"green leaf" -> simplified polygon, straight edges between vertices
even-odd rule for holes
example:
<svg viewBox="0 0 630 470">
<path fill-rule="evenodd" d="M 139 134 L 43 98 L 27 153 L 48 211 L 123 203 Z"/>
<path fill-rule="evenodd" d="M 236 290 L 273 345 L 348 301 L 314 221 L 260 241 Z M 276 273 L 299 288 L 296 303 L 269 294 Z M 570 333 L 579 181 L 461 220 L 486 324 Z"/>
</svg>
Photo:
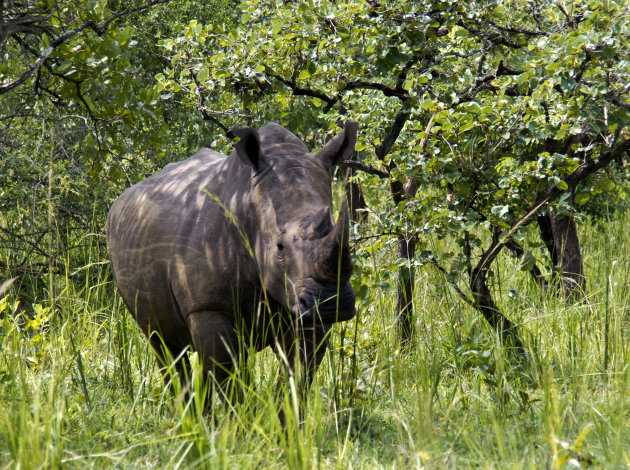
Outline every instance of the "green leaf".
<svg viewBox="0 0 630 470">
<path fill-rule="evenodd" d="M 209 69 L 205 67 L 201 69 L 200 70 L 197 75 L 197 79 L 202 82 L 206 81 L 208 79 L 209 75 Z"/>
<path fill-rule="evenodd" d="M 557 140 L 561 140 L 565 138 L 567 134 L 568 129 L 570 128 L 570 124 L 566 123 L 562 124 L 555 137 Z"/>
<path fill-rule="evenodd" d="M 406 258 L 399 258 L 393 262 L 391 266 L 394 268 L 400 268 L 405 267 L 409 264 L 409 260 Z"/>
<path fill-rule="evenodd" d="M 283 22 L 279 21 L 278 21 L 272 25 L 272 29 L 271 31 L 273 35 L 277 35 L 282 29 L 284 25 Z"/>
<path fill-rule="evenodd" d="M 590 194 L 585 192 L 583 193 L 577 193 L 575 196 L 575 202 L 577 206 L 581 206 L 585 204 L 589 199 L 590 198 Z"/>
<path fill-rule="evenodd" d="M 521 258 L 519 268 L 522 271 L 531 271 L 535 265 L 536 263 L 536 259 L 534 255 L 533 255 L 531 251 L 527 251 Z"/>
<path fill-rule="evenodd" d="M 532 77 L 534 76 L 534 72 L 530 70 L 519 75 L 517 79 L 517 83 L 519 86 L 523 84 Z"/>
<path fill-rule="evenodd" d="M 491 208 L 491 213 L 496 216 L 500 218 L 503 218 L 509 213 L 510 209 L 509 205 L 496 205 Z"/>
</svg>

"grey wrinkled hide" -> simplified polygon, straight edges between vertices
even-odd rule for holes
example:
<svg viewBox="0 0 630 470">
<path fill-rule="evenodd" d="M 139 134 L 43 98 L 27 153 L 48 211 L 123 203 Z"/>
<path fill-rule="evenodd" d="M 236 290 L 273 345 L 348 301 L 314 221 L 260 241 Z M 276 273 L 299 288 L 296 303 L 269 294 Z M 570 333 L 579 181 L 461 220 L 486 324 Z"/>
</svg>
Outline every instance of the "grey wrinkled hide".
<svg viewBox="0 0 630 470">
<path fill-rule="evenodd" d="M 352 268 L 348 245 L 348 217 L 345 201 L 336 222 L 332 215 L 331 167 L 338 161 L 349 158 L 355 147 L 357 126 L 349 122 L 343 131 L 313 156 L 297 137 L 277 124 L 269 123 L 258 132 L 250 128 L 234 130 L 240 139 L 229 158 L 206 148 L 184 161 L 167 165 L 163 170 L 128 189 L 112 206 L 107 221 L 107 242 L 114 277 L 121 296 L 158 353 L 163 369 L 167 364 L 164 345 L 175 359 L 188 345 L 199 352 L 206 370 L 221 384 L 250 349 L 258 350 L 272 346 L 290 374 L 298 363 L 305 365 L 301 386 L 307 387 L 325 351 L 325 335 L 332 323 L 349 319 L 355 315 L 355 297 L 349 282 Z"/>
</svg>

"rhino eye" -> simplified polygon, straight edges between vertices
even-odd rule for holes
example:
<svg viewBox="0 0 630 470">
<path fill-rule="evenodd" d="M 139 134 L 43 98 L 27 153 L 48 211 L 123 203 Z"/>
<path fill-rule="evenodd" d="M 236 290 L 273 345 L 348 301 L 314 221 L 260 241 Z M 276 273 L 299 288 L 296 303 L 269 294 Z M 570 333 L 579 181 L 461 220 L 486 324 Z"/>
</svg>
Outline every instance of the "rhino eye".
<svg viewBox="0 0 630 470">
<path fill-rule="evenodd" d="M 285 248 L 283 244 L 281 243 L 277 243 L 277 248 L 279 252 L 284 252 Z"/>
</svg>

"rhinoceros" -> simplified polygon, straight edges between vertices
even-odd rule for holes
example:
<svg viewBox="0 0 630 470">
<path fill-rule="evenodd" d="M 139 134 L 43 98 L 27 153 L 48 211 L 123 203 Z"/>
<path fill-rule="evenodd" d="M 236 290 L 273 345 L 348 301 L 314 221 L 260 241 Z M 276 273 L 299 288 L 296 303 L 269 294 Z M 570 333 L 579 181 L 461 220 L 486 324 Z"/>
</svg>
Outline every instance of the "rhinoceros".
<svg viewBox="0 0 630 470">
<path fill-rule="evenodd" d="M 357 134 L 357 123 L 350 122 L 320 150 L 312 155 L 300 139 L 278 124 L 270 123 L 260 129 L 242 128 L 233 131 L 240 139 L 228 157 L 204 147 L 187 160 L 169 164 L 161 171 L 129 188 L 115 201 L 109 213 L 106 228 L 108 249 L 115 281 L 120 295 L 156 351 L 161 369 L 165 371 L 171 358 L 180 358 L 176 365 L 183 374 L 186 347 L 198 351 L 206 374 L 211 374 L 219 392 L 227 393 L 224 385 L 237 364 L 243 364 L 247 354 L 271 346 L 290 375 L 302 363 L 299 384 L 302 393 L 307 390 L 325 352 L 327 333 L 333 323 L 350 319 L 355 315 L 355 295 L 349 281 L 353 269 L 348 242 L 349 225 L 347 205 L 344 199 L 336 222 L 332 215 L 332 167 L 341 160 L 349 158 L 354 150 Z"/>
</svg>

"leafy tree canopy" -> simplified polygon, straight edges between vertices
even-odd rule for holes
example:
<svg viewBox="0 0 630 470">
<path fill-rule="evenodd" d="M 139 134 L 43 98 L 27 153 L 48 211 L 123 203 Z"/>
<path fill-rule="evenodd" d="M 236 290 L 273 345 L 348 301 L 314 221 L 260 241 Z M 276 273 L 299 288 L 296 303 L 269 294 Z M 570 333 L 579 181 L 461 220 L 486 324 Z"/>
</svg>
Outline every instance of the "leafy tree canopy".
<svg viewBox="0 0 630 470">
<path fill-rule="evenodd" d="M 353 119 L 360 122 L 362 134 L 358 148 L 362 159 L 373 171 L 357 176 L 366 190 L 369 206 L 382 233 L 401 233 L 418 238 L 421 250 L 419 261 L 437 265 L 456 285 L 461 279 L 473 287 L 473 273 L 485 272 L 503 246 L 525 240 L 524 228 L 555 200 L 554 215 L 570 214 L 572 202 L 582 208 L 592 197 L 623 182 L 611 169 L 606 176 L 594 173 L 626 155 L 630 146 L 628 127 L 630 116 L 629 14 L 625 2 L 580 1 L 571 3 L 523 1 L 334 2 L 309 0 L 297 2 L 246 2 L 237 28 L 192 21 L 183 35 L 161 42 L 172 66 L 157 77 L 159 93 L 176 93 L 229 136 L 228 128 L 243 121 L 258 124 L 272 118 L 308 137 L 315 148 L 342 120 Z M 453 236 L 462 249 L 456 252 L 436 251 L 432 237 Z M 531 270 L 537 258 L 527 250 L 522 266 Z M 383 190 L 391 190 L 392 199 L 383 200 Z"/>
<path fill-rule="evenodd" d="M 230 144 L 232 126 L 277 120 L 305 138 L 314 150 L 346 119 L 357 120 L 362 128 L 358 154 L 365 171 L 353 177 L 363 188 L 377 233 L 394 233 L 420 244 L 415 263 L 436 265 L 456 285 L 472 285 L 474 269 L 487 269 L 502 247 L 519 241 L 525 271 L 531 269 L 539 257 L 534 240 L 526 239 L 524 230 L 535 214 L 551 209 L 558 215 L 573 213 L 571 206 L 592 210 L 594 196 L 624 190 L 623 160 L 629 148 L 628 123 L 630 119 L 629 13 L 624 1 L 578 1 L 570 3 L 529 1 L 320 1 L 169 2 L 156 0 L 126 4 L 101 0 L 42 2 L 0 0 L 0 121 L 9 132 L 2 134 L 4 156 L 21 154 L 12 160 L 16 174 L 27 175 L 24 155 L 38 155 L 41 168 L 48 169 L 46 145 L 55 145 L 55 176 L 75 167 L 77 174 L 106 175 L 108 181 L 132 182 L 159 167 L 169 155 L 182 156 L 204 144 L 224 151 Z M 433 241 L 452 236 L 460 249 L 443 251 Z M 359 270 L 369 268 L 368 253 L 357 249 Z M 391 266 L 412 267 L 406 255 Z"/>
</svg>

